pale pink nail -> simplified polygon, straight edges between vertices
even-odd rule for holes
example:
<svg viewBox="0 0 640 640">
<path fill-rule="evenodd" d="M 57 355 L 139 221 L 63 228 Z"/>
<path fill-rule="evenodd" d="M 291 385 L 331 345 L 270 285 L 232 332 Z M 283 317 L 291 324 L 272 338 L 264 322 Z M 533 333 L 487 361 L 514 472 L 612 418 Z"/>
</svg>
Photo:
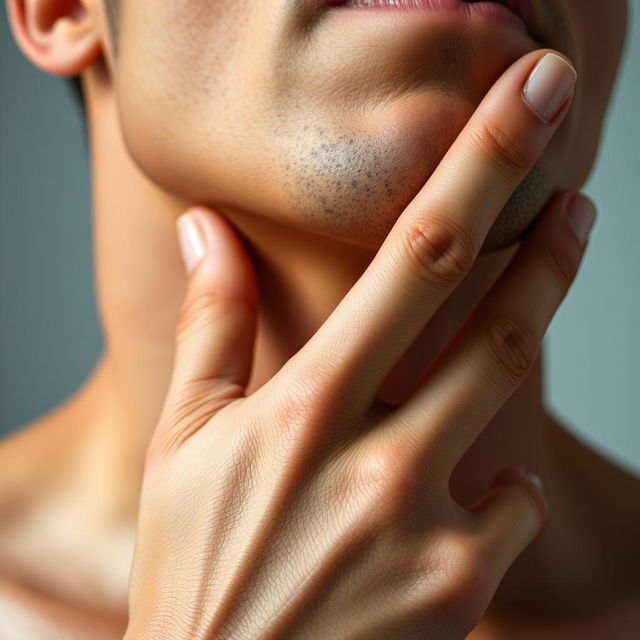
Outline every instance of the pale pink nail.
<svg viewBox="0 0 640 640">
<path fill-rule="evenodd" d="M 525 474 L 531 483 L 534 484 L 542 493 L 544 490 L 544 485 L 542 480 L 540 476 L 534 472 L 530 471 L 526 471 Z"/>
<path fill-rule="evenodd" d="M 549 124 L 572 93 L 577 77 L 575 69 L 562 57 L 553 53 L 547 53 L 536 65 L 529 76 L 522 91 L 522 95 L 525 102 L 545 123 Z"/>
<path fill-rule="evenodd" d="M 187 273 L 190 273 L 203 257 L 206 251 L 206 248 L 203 235 L 193 214 L 188 212 L 180 215 L 176 222 L 180 248 Z"/>
<path fill-rule="evenodd" d="M 596 216 L 596 212 L 595 207 L 591 200 L 579 194 L 573 198 L 568 207 L 567 214 L 567 220 L 575 233 L 581 245 L 584 246 L 587 241 L 594 224 Z"/>
</svg>

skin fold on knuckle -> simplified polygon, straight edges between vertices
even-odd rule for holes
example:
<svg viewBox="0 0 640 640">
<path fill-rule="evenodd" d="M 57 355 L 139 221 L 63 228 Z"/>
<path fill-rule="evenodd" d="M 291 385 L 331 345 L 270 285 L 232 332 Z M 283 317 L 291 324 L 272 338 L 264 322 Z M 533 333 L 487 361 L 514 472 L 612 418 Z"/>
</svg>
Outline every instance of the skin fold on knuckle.
<svg viewBox="0 0 640 640">
<path fill-rule="evenodd" d="M 402 238 L 404 252 L 418 277 L 429 286 L 441 287 L 446 290 L 459 283 L 469 272 L 473 264 L 476 253 L 475 247 L 469 233 L 443 217 L 445 213 L 439 216 L 431 215 L 414 219 L 403 229 Z"/>
<path fill-rule="evenodd" d="M 493 119 L 485 119 L 478 130 L 474 130 L 472 137 L 476 147 L 486 159 L 498 169 L 500 175 L 504 178 L 507 185 L 517 184 L 530 167 L 534 159 L 534 153 L 531 145 L 527 144 L 524 134 L 520 136 L 508 132 Z"/>
<path fill-rule="evenodd" d="M 519 382 L 529 373 L 537 357 L 540 345 L 540 341 L 535 331 L 523 320 L 507 314 L 492 317 L 488 322 L 484 333 L 485 343 L 490 356 L 498 367 L 498 372 L 510 382 Z"/>
<path fill-rule="evenodd" d="M 184 389 L 173 394 L 170 402 L 164 409 L 157 429 L 147 451 L 147 457 L 149 463 L 175 450 L 208 423 L 212 416 L 216 414 L 223 405 L 227 404 L 224 400 L 206 393 L 195 393 L 191 390 Z"/>
<path fill-rule="evenodd" d="M 176 326 L 176 339 L 178 344 L 185 341 L 192 335 L 208 325 L 212 324 L 220 317 L 224 315 L 225 309 L 229 308 L 231 302 L 223 292 L 217 289 L 208 289 L 199 293 L 193 297 L 185 300 L 180 309 Z"/>
<path fill-rule="evenodd" d="M 214 418 L 234 425 L 232 433 L 239 434 L 254 427 L 251 414 L 238 413 L 241 387 L 233 383 L 228 383 L 212 389 L 210 380 L 187 380 L 173 385 L 168 394 L 147 452 L 147 463 L 152 464 L 169 456 L 203 429 L 207 429 Z"/>
</svg>

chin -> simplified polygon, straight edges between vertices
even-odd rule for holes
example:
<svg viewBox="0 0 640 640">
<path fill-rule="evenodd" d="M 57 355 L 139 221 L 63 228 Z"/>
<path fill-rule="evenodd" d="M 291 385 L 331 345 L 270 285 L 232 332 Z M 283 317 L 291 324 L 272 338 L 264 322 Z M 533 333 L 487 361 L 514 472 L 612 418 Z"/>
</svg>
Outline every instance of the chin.
<svg viewBox="0 0 640 640">
<path fill-rule="evenodd" d="M 286 224 L 368 249 L 378 249 L 397 220 L 424 185 L 472 114 L 476 105 L 454 100 L 423 99 L 406 102 L 380 112 L 379 116 L 367 118 L 367 127 L 331 128 L 323 124 L 302 124 L 298 131 L 288 131 L 286 146 L 280 155 L 282 162 L 281 196 L 284 201 L 282 221 Z M 540 160 L 519 185 L 493 223 L 481 251 L 487 253 L 506 248 L 520 241 L 551 195 L 550 173 Z"/>
<path fill-rule="evenodd" d="M 548 202 L 553 195 L 553 188 L 551 184 L 551 174 L 541 162 L 534 166 L 526 177 L 517 187 L 497 217 L 489 231 L 480 252 L 485 253 L 491 253 L 509 247 L 522 240 L 529 229 L 545 208 Z"/>
</svg>

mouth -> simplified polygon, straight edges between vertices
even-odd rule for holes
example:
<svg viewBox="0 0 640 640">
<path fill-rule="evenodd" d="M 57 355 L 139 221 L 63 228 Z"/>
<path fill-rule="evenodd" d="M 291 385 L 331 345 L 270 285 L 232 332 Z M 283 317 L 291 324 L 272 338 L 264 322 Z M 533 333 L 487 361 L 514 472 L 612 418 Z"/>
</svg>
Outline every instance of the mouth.
<svg viewBox="0 0 640 640">
<path fill-rule="evenodd" d="M 539 40 L 537 12 L 534 6 L 534 0 L 495 0 L 491 1 L 481 0 L 326 0 L 328 5 L 336 7 L 367 9 L 410 10 L 420 11 L 457 12 L 466 12 L 467 14 L 508 23 L 518 28 L 534 40 Z"/>
<path fill-rule="evenodd" d="M 491 2 L 482 2 L 479 0 L 461 0 L 466 4 L 492 4 L 504 6 L 520 19 L 525 24 L 527 31 L 532 38 L 538 40 L 538 23 L 537 12 L 534 7 L 533 0 L 494 0 Z"/>
</svg>

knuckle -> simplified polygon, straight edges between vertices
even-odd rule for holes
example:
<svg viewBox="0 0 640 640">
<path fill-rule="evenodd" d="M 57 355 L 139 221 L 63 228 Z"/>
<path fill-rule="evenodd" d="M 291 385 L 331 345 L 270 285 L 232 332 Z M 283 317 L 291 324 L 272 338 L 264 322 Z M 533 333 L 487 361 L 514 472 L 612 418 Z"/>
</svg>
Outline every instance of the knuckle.
<svg viewBox="0 0 640 640">
<path fill-rule="evenodd" d="M 347 443 L 346 451 L 337 455 L 334 488 L 340 496 L 350 496 L 365 508 L 367 520 L 386 530 L 407 518 L 408 511 L 406 505 L 411 493 L 410 486 L 410 475 L 407 471 L 407 455 L 401 446 L 381 446 L 365 440 Z"/>
<path fill-rule="evenodd" d="M 447 288 L 460 282 L 472 267 L 475 257 L 475 245 L 468 231 L 450 221 L 443 222 L 443 217 L 431 216 L 413 220 L 404 230 L 403 235 L 404 247 L 420 278 L 426 281 L 430 285 L 443 285 Z"/>
<path fill-rule="evenodd" d="M 368 447 L 362 452 L 359 463 L 356 467 L 358 484 L 362 487 L 377 494 L 385 494 L 385 506 L 390 507 L 397 505 L 398 491 L 398 485 L 403 475 L 402 457 L 396 454 L 395 450 L 391 448 L 378 448 Z"/>
<path fill-rule="evenodd" d="M 384 526 L 389 520 L 386 506 L 388 502 L 384 499 L 388 483 L 388 475 L 391 461 L 386 457 L 377 455 L 373 456 L 367 455 L 358 447 L 351 447 L 332 466 L 332 475 L 331 485 L 335 500 L 331 501 L 341 509 L 345 509 L 345 502 L 349 504 L 350 510 L 354 507 L 361 507 L 361 511 L 369 522 L 377 526 Z"/>
<path fill-rule="evenodd" d="M 203 327 L 214 321 L 218 315 L 222 313 L 225 305 L 225 297 L 222 291 L 215 289 L 209 289 L 200 292 L 195 296 L 184 301 L 180 309 L 176 326 L 176 335 L 178 343 L 183 341 Z"/>
<path fill-rule="evenodd" d="M 501 316 L 491 320 L 486 331 L 486 340 L 490 353 L 498 362 L 500 367 L 512 378 L 520 381 L 531 369 L 537 356 L 540 342 L 535 332 L 526 323 L 508 316 Z"/>
<path fill-rule="evenodd" d="M 410 521 L 417 526 L 431 521 L 441 502 L 442 487 L 431 470 L 426 470 L 424 460 L 425 449 L 412 437 L 396 437 L 400 434 L 380 433 L 377 440 L 382 442 L 374 456 L 374 461 L 383 472 L 386 479 L 386 487 L 385 494 L 390 515 L 395 522 L 405 522 Z"/>
<path fill-rule="evenodd" d="M 295 431 L 301 425 L 307 422 L 312 410 L 314 403 L 312 388 L 306 382 L 296 381 L 298 382 L 291 381 L 278 395 L 275 409 L 278 425 Z"/>
<path fill-rule="evenodd" d="M 487 569 L 479 550 L 472 540 L 460 534 L 449 536 L 439 544 L 435 562 L 432 560 L 432 570 L 435 576 L 431 583 L 431 590 L 429 596 L 432 606 L 443 612 L 453 613 L 467 621 L 470 626 L 474 626 L 480 618 L 487 603 L 487 595 L 489 588 L 489 582 Z"/>
<path fill-rule="evenodd" d="M 291 443 L 309 439 L 314 440 L 319 444 L 328 431 L 327 426 L 335 421 L 334 410 L 335 405 L 330 398 L 330 393 L 323 388 L 321 380 L 325 379 L 321 375 L 320 379 L 312 379 L 308 377 L 297 379 L 289 379 L 279 390 L 274 392 L 272 396 L 272 414 L 275 418 L 275 423 L 277 430 L 277 440 L 282 443 L 287 442 Z"/>
<path fill-rule="evenodd" d="M 521 175 L 530 165 L 533 160 L 533 153 L 531 149 L 524 141 L 505 131 L 503 127 L 493 120 L 485 120 L 476 135 L 481 148 L 487 152 L 490 159 L 510 182 Z"/>
</svg>

